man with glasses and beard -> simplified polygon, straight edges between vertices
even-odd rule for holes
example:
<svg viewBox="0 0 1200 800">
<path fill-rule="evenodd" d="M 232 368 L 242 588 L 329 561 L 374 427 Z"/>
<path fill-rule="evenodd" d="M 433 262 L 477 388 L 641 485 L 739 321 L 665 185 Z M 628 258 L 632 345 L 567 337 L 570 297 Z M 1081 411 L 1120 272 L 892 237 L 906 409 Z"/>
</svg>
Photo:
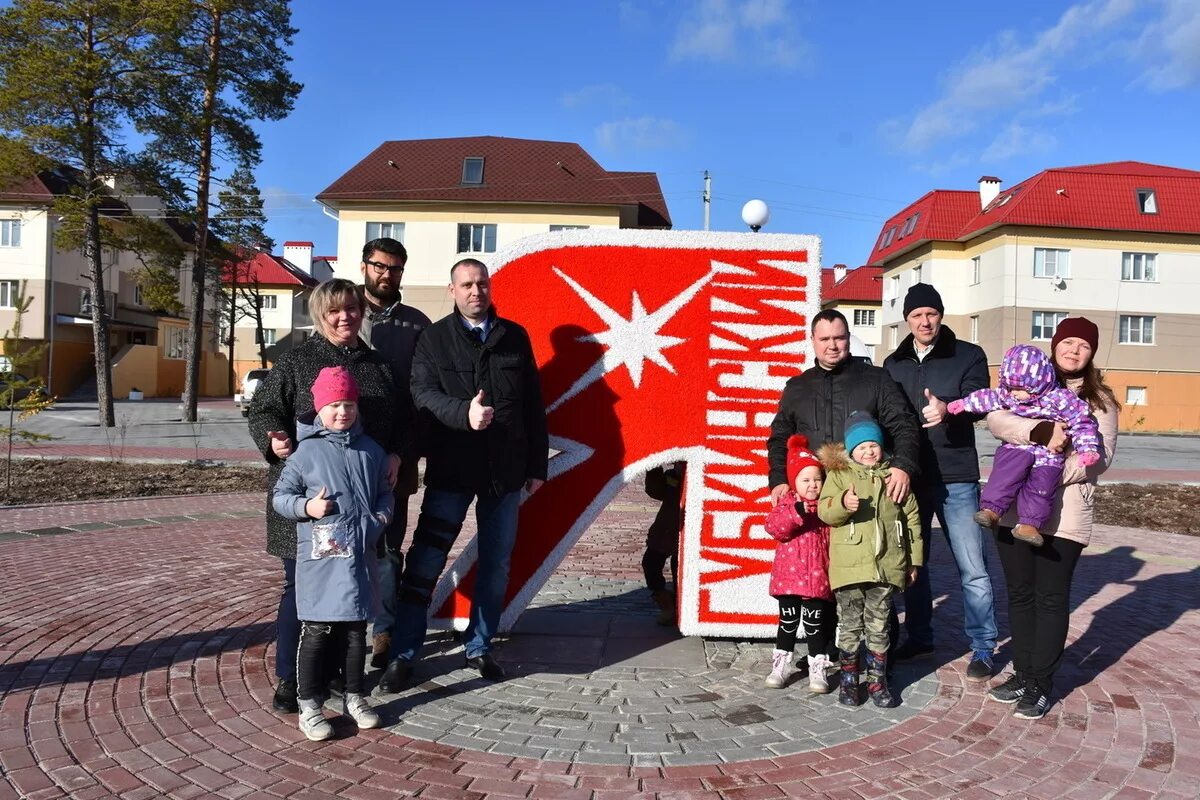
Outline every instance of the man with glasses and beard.
<svg viewBox="0 0 1200 800">
<path fill-rule="evenodd" d="M 423 312 L 401 302 L 401 287 L 407 252 L 403 244 L 393 238 L 378 238 L 365 243 L 361 266 L 366 304 L 366 309 L 359 337 L 391 364 L 397 392 L 396 413 L 397 424 L 407 433 L 405 439 L 412 444 L 409 451 L 401 454 L 402 463 L 395 489 L 395 515 L 380 542 L 379 576 L 382 610 L 372 623 L 373 638 L 371 668 L 385 668 L 390 645 L 390 632 L 396 609 L 397 581 L 402 571 L 401 547 L 406 533 L 408 501 L 418 488 L 419 431 L 414 430 L 417 418 L 410 391 L 410 378 L 413 356 L 418 336 L 431 322 Z"/>
</svg>

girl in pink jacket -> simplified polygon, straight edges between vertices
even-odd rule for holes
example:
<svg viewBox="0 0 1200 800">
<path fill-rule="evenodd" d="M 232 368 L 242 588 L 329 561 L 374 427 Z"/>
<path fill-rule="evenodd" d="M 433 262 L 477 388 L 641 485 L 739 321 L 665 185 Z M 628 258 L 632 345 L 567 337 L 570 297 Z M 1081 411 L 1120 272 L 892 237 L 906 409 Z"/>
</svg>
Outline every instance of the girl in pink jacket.
<svg viewBox="0 0 1200 800">
<path fill-rule="evenodd" d="M 765 528 L 778 542 L 772 568 L 769 591 L 780 603 L 780 617 L 771 671 L 764 684 L 769 688 L 783 688 L 791 676 L 793 651 L 798 637 L 807 641 L 808 653 L 809 690 L 814 693 L 826 693 L 830 689 L 826 672 L 831 667 L 828 651 L 836 621 L 834 598 L 828 579 L 830 530 L 817 516 L 817 503 L 824 480 L 821 464 L 809 448 L 807 437 L 797 434 L 788 438 L 786 467 L 789 490 L 783 494 L 767 517 Z"/>
</svg>

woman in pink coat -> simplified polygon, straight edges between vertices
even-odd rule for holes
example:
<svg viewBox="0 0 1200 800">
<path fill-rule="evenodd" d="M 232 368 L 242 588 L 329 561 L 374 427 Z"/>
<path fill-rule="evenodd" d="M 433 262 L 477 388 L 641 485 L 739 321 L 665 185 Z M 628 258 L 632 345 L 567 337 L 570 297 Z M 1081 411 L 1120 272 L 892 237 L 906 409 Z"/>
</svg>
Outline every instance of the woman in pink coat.
<svg viewBox="0 0 1200 800">
<path fill-rule="evenodd" d="M 1055 494 L 1051 516 L 1043 528 L 1044 544 L 1036 548 L 1013 543 L 1011 514 L 1000 521 L 1001 529 L 996 540 L 1008 590 L 1013 674 L 989 692 L 990 699 L 1015 705 L 1014 717 L 1038 720 L 1050 705 L 1051 682 L 1062 657 L 1068 632 L 1071 582 L 1080 554 L 1090 541 L 1093 522 L 1093 501 L 1097 478 L 1108 468 L 1114 454 L 1120 405 L 1093 362 L 1099 339 L 1098 326 L 1083 317 L 1064 319 L 1058 326 L 1051 342 L 1051 355 L 1060 383 L 1086 402 L 1097 422 L 1101 441 L 1099 462 L 1088 465 L 1074 452 L 1067 450 L 1060 487 Z M 1040 444 L 1062 453 L 1068 442 L 1062 423 L 1024 418 L 1007 411 L 994 411 L 987 416 L 988 429 L 999 439 L 1015 445 Z"/>
<path fill-rule="evenodd" d="M 768 688 L 783 688 L 793 671 L 792 656 L 798 635 L 807 642 L 808 654 L 809 690 L 815 693 L 826 693 L 830 689 L 825 673 L 830 666 L 828 650 L 836 623 L 836 609 L 828 578 L 830 529 L 816 515 L 817 503 L 823 483 L 823 471 L 820 463 L 809 448 L 807 438 L 798 434 L 788 438 L 786 466 L 789 490 L 783 493 L 767 518 L 765 528 L 778 542 L 771 573 L 769 593 L 779 601 L 780 617 L 771 671 L 765 683 Z"/>
</svg>

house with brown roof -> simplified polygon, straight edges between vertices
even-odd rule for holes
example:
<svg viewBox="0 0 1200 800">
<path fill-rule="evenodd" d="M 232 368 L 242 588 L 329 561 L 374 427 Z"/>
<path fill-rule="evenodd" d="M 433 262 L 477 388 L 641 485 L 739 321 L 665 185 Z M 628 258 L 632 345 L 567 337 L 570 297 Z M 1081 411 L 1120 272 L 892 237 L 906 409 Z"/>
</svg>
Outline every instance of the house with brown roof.
<svg viewBox="0 0 1200 800">
<path fill-rule="evenodd" d="M 191 294 L 190 253 L 176 271 L 179 281 L 179 314 L 150 309 L 134 274 L 143 266 L 136 253 L 103 249 L 104 298 L 91 297 L 90 268 L 81 251 L 64 249 L 55 243 L 62 220 L 52 211 L 56 197 L 68 193 L 80 177 L 72 169 L 62 168 L 44 171 L 0 190 L 0 330 L 10 330 L 15 322 L 15 299 L 22 283 L 32 302 L 22 322 L 23 337 L 48 346 L 42 370 L 50 393 L 63 397 L 77 390 L 94 395 L 95 369 L 92 326 L 92 302 L 103 301 L 109 314 L 109 346 L 113 361 L 113 396 L 122 399 L 135 387 L 146 396 L 179 396 L 183 390 L 188 307 Z M 120 226 L 120 220 L 136 214 L 159 219 L 184 246 L 192 243 L 193 229 L 166 211 L 159 200 L 115 179 L 107 181 L 112 194 L 100 206 L 106 224 Z M 227 368 L 210 327 L 205 325 L 200 376 L 201 395 L 219 395 L 227 392 Z"/>
<path fill-rule="evenodd" d="M 1124 406 L 1121 417 L 1123 429 L 1154 431 L 1200 431 L 1200 361 L 1196 356 L 1200 330 L 1196 299 L 1200 286 L 1200 171 L 1129 161 L 1045 170 L 1007 189 L 994 176 L 981 177 L 977 191 L 933 190 L 904 208 L 884 224 L 867 262 L 883 270 L 883 355 L 893 350 L 908 332 L 902 317 L 903 297 L 909 286 L 923 280 L 941 291 L 946 310 L 945 321 L 959 336 L 982 345 L 994 369 L 1007 348 L 1019 342 L 1048 346 L 1058 323 L 1068 316 L 1086 316 L 1100 326 L 1100 346 L 1095 360 Z"/>
<path fill-rule="evenodd" d="M 257 251 L 243 252 L 241 260 L 227 262 L 222 269 L 222 315 L 220 338 L 233 365 L 236 392 L 241 390 L 241 383 L 249 369 L 272 365 L 278 357 L 310 335 L 313 327 L 307 304 L 312 291 L 321 281 L 333 276 L 326 257 L 312 257 L 312 241 L 288 241 L 283 244 L 284 256 Z M 232 332 L 228 324 L 232 316 Z"/>
<path fill-rule="evenodd" d="M 436 319 L 451 311 L 446 291 L 451 264 L 470 255 L 487 263 L 490 253 L 528 235 L 575 228 L 669 228 L 672 222 L 655 173 L 607 171 L 576 143 L 483 136 L 384 142 L 315 197 L 338 221 L 337 276 L 360 280 L 361 249 L 367 240 L 386 235 L 402 241 L 410 254 L 404 278 L 405 300 Z"/>
<path fill-rule="evenodd" d="M 868 355 L 875 364 L 875 355 L 881 340 L 878 322 L 882 303 L 882 268 L 863 265 L 850 271 L 845 264 L 836 264 L 830 268 L 823 268 L 821 272 L 821 309 L 837 309 L 845 316 L 850 324 L 850 333 L 860 341 Z"/>
</svg>

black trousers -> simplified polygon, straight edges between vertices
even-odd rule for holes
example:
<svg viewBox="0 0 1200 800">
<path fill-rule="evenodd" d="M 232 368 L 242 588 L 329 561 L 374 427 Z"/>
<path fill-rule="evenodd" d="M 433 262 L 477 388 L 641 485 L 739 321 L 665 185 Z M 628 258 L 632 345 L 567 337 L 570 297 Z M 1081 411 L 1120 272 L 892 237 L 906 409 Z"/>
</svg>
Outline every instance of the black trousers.
<svg viewBox="0 0 1200 800">
<path fill-rule="evenodd" d="M 671 579 L 674 585 L 676 579 L 677 563 L 677 558 L 676 554 L 663 553 L 647 547 L 642 559 L 642 566 L 646 584 L 652 593 L 666 589 L 666 582 L 663 572 L 665 565 L 670 562 Z"/>
<path fill-rule="evenodd" d="M 834 602 L 820 599 L 786 595 L 778 597 L 780 609 L 780 619 L 777 631 L 776 649 L 790 652 L 794 649 L 797 639 L 801 638 L 807 643 L 808 655 L 813 656 L 827 653 L 837 624 L 836 606 Z"/>
<path fill-rule="evenodd" d="M 323 622 L 301 621 L 297 665 L 298 696 L 302 701 L 324 697 L 330 676 L 329 671 L 334 664 L 344 669 L 346 693 L 363 694 L 363 676 L 367 650 L 366 639 L 367 621 L 350 622 Z"/>
<path fill-rule="evenodd" d="M 1070 585 L 1083 545 L 1070 540 L 1047 535 L 1041 547 L 1034 548 L 1013 538 L 1010 529 L 1002 528 L 997 532 L 996 543 L 1005 577 L 1009 601 L 1009 620 L 1012 637 L 1012 661 L 1014 669 L 1021 676 L 1037 679 L 1046 692 L 1061 661 L 1069 625 Z"/>
</svg>

